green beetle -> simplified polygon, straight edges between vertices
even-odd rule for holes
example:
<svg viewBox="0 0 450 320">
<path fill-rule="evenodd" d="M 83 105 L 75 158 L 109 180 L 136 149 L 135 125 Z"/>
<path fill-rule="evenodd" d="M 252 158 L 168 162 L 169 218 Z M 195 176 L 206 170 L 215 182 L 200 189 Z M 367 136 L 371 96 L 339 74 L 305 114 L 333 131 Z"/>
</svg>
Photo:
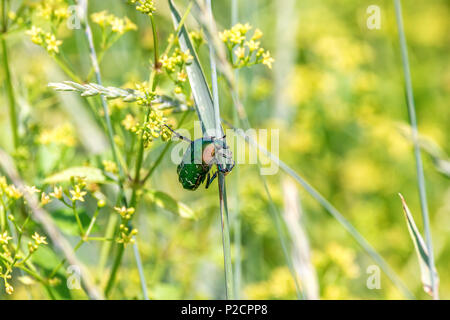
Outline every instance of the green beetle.
<svg viewBox="0 0 450 320">
<path fill-rule="evenodd" d="M 195 190 L 206 180 L 206 189 L 217 176 L 218 172 L 222 172 L 226 175 L 231 172 L 235 164 L 232 158 L 232 154 L 225 141 L 225 136 L 220 139 L 213 137 L 205 137 L 197 139 L 193 141 L 179 134 L 167 126 L 166 126 L 176 136 L 180 139 L 189 142 L 190 144 L 184 154 L 181 162 L 177 167 L 178 178 L 184 189 Z M 217 166 L 217 170 L 211 177 L 210 170 L 215 163 Z"/>
</svg>

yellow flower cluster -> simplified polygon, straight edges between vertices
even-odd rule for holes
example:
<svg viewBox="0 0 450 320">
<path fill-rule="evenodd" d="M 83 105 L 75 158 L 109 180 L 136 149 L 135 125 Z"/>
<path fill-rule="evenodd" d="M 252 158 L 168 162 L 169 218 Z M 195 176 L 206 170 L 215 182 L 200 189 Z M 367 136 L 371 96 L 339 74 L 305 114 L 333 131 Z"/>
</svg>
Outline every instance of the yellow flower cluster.
<svg viewBox="0 0 450 320">
<path fill-rule="evenodd" d="M 188 64 L 192 61 L 193 57 L 190 54 L 189 50 L 188 50 L 184 52 L 180 49 L 176 47 L 173 54 L 169 58 L 166 54 L 165 56 L 161 57 L 160 62 L 161 62 L 163 67 L 167 72 L 172 73 L 176 71 L 176 67 L 182 67 L 186 64 Z"/>
<path fill-rule="evenodd" d="M 152 0 L 130 0 L 130 3 L 136 6 L 136 10 L 140 12 L 149 16 L 151 16 L 156 9 L 154 5 L 154 1 Z"/>
<path fill-rule="evenodd" d="M 9 241 L 13 239 L 6 230 L 2 233 L 0 233 L 0 255 L 1 255 L 3 264 L 6 268 L 5 272 L 3 272 L 3 268 L 4 267 L 0 266 L 0 278 L 2 278 L 5 284 L 5 289 L 6 293 L 10 295 L 14 292 L 14 288 L 12 286 L 8 281 L 11 277 L 13 270 L 14 266 L 18 266 L 25 263 L 39 247 L 39 246 L 43 244 L 47 244 L 46 237 L 39 235 L 36 231 L 31 237 L 35 242 L 29 241 L 28 244 L 28 253 L 24 259 L 23 254 L 19 248 L 13 248 L 13 251 L 8 247 Z M 18 228 L 14 222 L 14 218 L 10 215 L 8 218 L 14 223 L 17 232 L 21 235 L 23 234 L 23 228 Z"/>
<path fill-rule="evenodd" d="M 197 31 L 191 31 L 189 34 L 189 35 L 191 39 L 194 44 L 195 47 L 198 48 L 203 44 L 205 43 L 205 40 L 203 34 L 201 30 Z"/>
<path fill-rule="evenodd" d="M 171 56 L 164 55 L 160 60 L 164 69 L 175 84 L 176 86 L 174 92 L 178 94 L 182 93 L 184 85 L 187 79 L 187 73 L 185 72 L 184 67 L 192 62 L 193 57 L 188 50 L 184 52 L 180 49 L 176 48 Z M 176 77 L 172 76 L 176 71 Z"/>
<path fill-rule="evenodd" d="M 29 255 L 30 255 L 36 251 L 42 243 L 43 244 L 47 244 L 46 239 L 46 237 L 42 236 L 40 236 L 36 231 L 33 236 L 32 234 L 32 240 L 33 238 L 34 242 L 29 241 L 28 243 Z"/>
<path fill-rule="evenodd" d="M 138 92 L 141 93 L 142 97 L 137 98 L 137 103 L 140 105 L 150 106 L 155 96 L 155 92 L 151 91 L 147 83 L 145 82 L 141 84 L 138 83 L 135 85 Z"/>
<path fill-rule="evenodd" d="M 123 119 L 121 123 L 127 131 L 132 131 L 133 127 L 134 129 L 138 123 L 133 115 L 129 114 L 128 113 L 124 119 Z"/>
<path fill-rule="evenodd" d="M 135 133 L 139 136 L 142 134 L 143 139 L 145 148 L 148 148 L 150 143 L 155 139 L 160 137 L 164 141 L 170 140 L 172 133 L 165 125 L 167 122 L 167 118 L 164 116 L 162 111 L 152 110 L 147 121 L 143 125 L 135 124 L 137 125 L 130 130 Z"/>
<path fill-rule="evenodd" d="M 8 185 L 8 184 L 5 177 L 1 175 L 0 180 L 0 197 L 3 197 L 4 194 L 8 200 L 13 201 L 19 199 L 23 196 L 22 192 L 19 190 L 13 185 Z"/>
<path fill-rule="evenodd" d="M 2 235 L 0 232 L 0 244 L 8 244 L 9 240 L 13 239 L 11 238 L 13 237 L 8 236 L 8 232 L 6 230 Z"/>
<path fill-rule="evenodd" d="M 36 8 L 37 15 L 44 18 L 45 20 L 49 20 L 58 24 L 59 24 L 63 21 L 69 17 L 69 13 L 68 6 L 64 0 L 46 0 L 39 3 Z"/>
<path fill-rule="evenodd" d="M 116 173 L 118 172 L 118 168 L 115 162 L 108 160 L 103 160 L 102 163 L 105 171 L 112 173 Z"/>
<path fill-rule="evenodd" d="M 60 146 L 66 146 L 70 147 L 75 146 L 76 142 L 74 130 L 72 125 L 67 123 L 58 126 L 52 129 L 47 129 L 42 131 L 37 140 L 41 144 L 45 145 L 54 144 Z"/>
<path fill-rule="evenodd" d="M 127 209 L 124 205 L 123 207 L 116 207 L 114 208 L 116 212 L 120 215 L 122 219 L 122 223 L 119 227 L 120 234 L 116 241 L 119 243 L 121 243 L 125 246 L 130 243 L 134 243 L 134 241 L 133 237 L 138 233 L 137 229 L 134 229 L 130 230 L 130 228 L 126 226 L 129 221 L 132 217 L 135 212 L 135 209 L 131 207 Z"/>
<path fill-rule="evenodd" d="M 130 20 L 126 17 L 123 19 L 120 18 L 108 13 L 107 11 L 100 11 L 102 12 L 93 13 L 91 16 L 92 21 L 100 26 L 100 27 L 105 28 L 109 26 L 111 29 L 111 31 L 119 34 L 123 34 L 126 32 L 133 30 L 137 30 L 137 26 Z"/>
<path fill-rule="evenodd" d="M 230 60 L 234 68 L 239 68 L 251 66 L 257 64 L 264 64 L 271 70 L 274 59 L 271 57 L 270 52 L 260 47 L 260 43 L 258 40 L 264 35 L 259 29 L 255 29 L 253 35 L 248 39 L 248 33 L 253 27 L 247 23 L 245 24 L 238 23 L 231 28 L 220 33 L 219 34 L 220 38 L 225 44 L 228 50 Z M 232 57 L 234 52 L 235 58 Z"/>
<path fill-rule="evenodd" d="M 37 44 L 46 49 L 48 53 L 53 54 L 58 54 L 59 52 L 59 48 L 62 43 L 62 41 L 61 40 L 57 40 L 55 35 L 44 31 L 40 28 L 35 26 L 31 26 L 33 27 L 25 33 L 30 36 L 33 43 Z"/>
</svg>

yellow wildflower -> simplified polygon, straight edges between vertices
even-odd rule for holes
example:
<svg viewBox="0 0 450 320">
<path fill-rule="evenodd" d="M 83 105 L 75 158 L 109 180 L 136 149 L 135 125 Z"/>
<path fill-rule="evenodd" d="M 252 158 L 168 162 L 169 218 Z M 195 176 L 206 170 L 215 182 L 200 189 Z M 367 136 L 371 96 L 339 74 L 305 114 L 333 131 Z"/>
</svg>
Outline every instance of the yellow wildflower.
<svg viewBox="0 0 450 320">
<path fill-rule="evenodd" d="M 125 31 L 137 30 L 138 29 L 136 24 L 135 24 L 127 17 L 124 18 L 125 24 Z"/>
<path fill-rule="evenodd" d="M 251 53 L 252 52 L 258 50 L 260 45 L 260 42 L 252 40 L 250 40 L 245 43 L 248 47 Z"/>
<path fill-rule="evenodd" d="M 61 199 L 63 195 L 63 191 L 61 186 L 57 187 L 58 186 L 54 186 L 54 191 L 49 195 L 57 199 Z"/>
<path fill-rule="evenodd" d="M 121 216 L 123 218 L 127 220 L 129 220 L 133 214 L 134 214 L 135 210 L 133 207 L 127 208 L 124 206 L 120 207 L 114 207 L 114 208 Z"/>
<path fill-rule="evenodd" d="M 112 161 L 108 160 L 103 160 L 102 163 L 104 167 L 105 171 L 113 173 L 117 173 L 118 171 L 118 169 L 116 163 Z"/>
<path fill-rule="evenodd" d="M 76 185 L 75 188 L 75 190 L 70 190 L 70 192 L 72 195 L 72 201 L 74 201 L 78 200 L 84 202 L 84 197 L 87 193 L 88 192 L 84 191 L 81 190 L 79 185 Z"/>
<path fill-rule="evenodd" d="M 46 39 L 47 48 L 46 48 L 49 53 L 59 53 L 59 47 L 62 43 L 62 41 L 56 39 L 55 35 L 51 34 L 47 34 Z"/>
<path fill-rule="evenodd" d="M 22 193 L 13 185 L 9 185 L 5 190 L 5 192 L 9 198 L 16 199 L 16 200 L 22 197 Z"/>
<path fill-rule="evenodd" d="M 43 32 L 41 28 L 34 26 L 32 26 L 32 27 L 30 30 L 26 31 L 26 34 L 31 36 L 31 41 L 36 44 L 40 45 L 43 43 L 42 36 Z"/>
<path fill-rule="evenodd" d="M 124 129 L 131 130 L 135 127 L 137 123 L 135 119 L 131 114 L 127 114 L 125 118 L 126 119 L 123 119 L 121 123 L 126 128 Z"/>
<path fill-rule="evenodd" d="M 41 205 L 43 206 L 47 204 L 51 201 L 49 196 L 44 192 L 42 192 L 41 195 Z"/>
<path fill-rule="evenodd" d="M 3 234 L 0 234 L 0 244 L 8 244 L 8 241 L 12 239 L 12 237 L 8 236 L 8 234 L 6 230 Z"/>
<path fill-rule="evenodd" d="M 152 0 L 130 0 L 131 4 L 136 4 L 136 10 L 139 11 L 144 14 L 151 16 L 156 9 Z"/>
<path fill-rule="evenodd" d="M 119 18 L 115 17 L 114 17 L 111 22 L 111 27 L 113 32 L 118 32 L 116 33 L 123 34 L 125 31 L 125 24 L 123 20 Z"/>
<path fill-rule="evenodd" d="M 7 283 L 5 286 L 5 290 L 7 294 L 11 295 L 14 291 L 14 289 L 11 285 Z"/>
<path fill-rule="evenodd" d="M 43 130 L 37 139 L 39 143 L 46 145 L 53 143 L 57 145 L 62 145 L 70 147 L 75 145 L 76 143 L 75 135 L 74 130 L 72 125 L 65 123 L 67 124 L 60 125 L 55 128 L 48 130 L 50 129 Z"/>
<path fill-rule="evenodd" d="M 272 64 L 275 60 L 271 57 L 269 51 L 268 51 L 263 54 L 263 56 L 262 63 L 268 67 L 270 69 L 272 68 Z"/>
<path fill-rule="evenodd" d="M 235 51 L 235 53 L 238 59 L 244 59 L 245 57 L 245 48 L 243 47 L 238 47 Z"/>
<path fill-rule="evenodd" d="M 32 237 L 32 240 L 33 238 L 37 246 L 38 245 L 43 244 L 47 244 L 46 239 L 46 237 L 42 236 L 40 236 L 36 231 Z"/>
<path fill-rule="evenodd" d="M 102 27 L 105 27 L 107 24 L 109 20 L 109 15 L 108 15 L 106 10 L 102 11 L 91 14 L 91 20 L 95 23 Z"/>
<path fill-rule="evenodd" d="M 260 29 L 256 28 L 252 37 L 251 40 L 256 40 L 260 39 L 263 35 L 263 33 Z"/>
<path fill-rule="evenodd" d="M 39 193 L 40 191 L 42 191 L 37 188 L 35 187 L 37 186 L 25 186 L 25 188 L 24 188 L 26 192 L 30 194 Z"/>
<path fill-rule="evenodd" d="M 185 82 L 187 78 L 187 75 L 185 71 L 183 70 L 179 72 L 177 76 L 177 80 L 181 82 Z"/>
</svg>

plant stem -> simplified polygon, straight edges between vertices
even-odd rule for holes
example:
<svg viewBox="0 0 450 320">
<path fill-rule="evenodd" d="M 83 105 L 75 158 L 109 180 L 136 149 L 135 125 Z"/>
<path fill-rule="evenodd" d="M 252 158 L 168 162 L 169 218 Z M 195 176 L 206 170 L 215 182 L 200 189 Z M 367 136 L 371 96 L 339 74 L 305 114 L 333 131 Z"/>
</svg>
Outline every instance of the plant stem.
<svg viewBox="0 0 450 320">
<path fill-rule="evenodd" d="M 421 208 L 423 222 L 429 259 L 428 259 L 433 299 L 439 299 L 438 282 L 433 270 L 435 270 L 433 249 L 427 199 L 424 172 L 418 139 L 418 129 L 415 110 L 415 105 L 408 55 L 407 45 L 404 30 L 400 0 L 394 0 L 399 39 L 401 50 L 403 68 L 407 100 L 408 113 L 412 131 L 412 136 L 414 148 L 414 153 L 416 165 L 416 170 Z"/>
<path fill-rule="evenodd" d="M 18 126 L 17 117 L 16 102 L 12 82 L 9 64 L 8 54 L 7 49 L 6 41 L 3 37 L 1 40 L 2 45 L 3 57 L 3 66 L 5 70 L 5 84 L 8 98 L 10 119 L 14 148 L 17 149 L 19 145 L 19 141 Z"/>
<path fill-rule="evenodd" d="M 220 208 L 222 232 L 222 239 L 224 258 L 225 279 L 226 287 L 226 299 L 234 299 L 234 294 L 235 294 L 231 255 L 230 235 L 228 213 L 226 190 L 225 180 L 225 176 L 222 172 L 218 171 L 218 178 L 219 194 Z M 223 131 L 221 123 L 219 101 L 219 95 L 216 64 L 214 48 L 210 41 L 208 41 L 210 54 L 211 74 L 212 89 L 215 121 L 216 137 L 217 138 L 223 137 Z M 213 16 L 211 4 L 211 0 L 207 0 L 206 4 L 209 15 L 210 23 L 213 24 Z"/>
<path fill-rule="evenodd" d="M 220 208 L 221 217 L 222 235 L 222 239 L 224 259 L 225 278 L 226 288 L 226 298 L 230 300 L 234 300 L 234 287 L 231 254 L 230 236 L 228 214 L 225 180 L 224 174 L 219 172 L 218 177 Z"/>
<path fill-rule="evenodd" d="M 52 55 L 52 56 L 54 60 L 60 67 L 63 71 L 65 73 L 74 81 L 78 83 L 82 83 L 83 82 L 80 77 L 77 76 L 67 65 L 60 57 L 56 55 Z"/>
<path fill-rule="evenodd" d="M 239 175 L 240 167 L 236 166 L 234 169 L 234 174 L 232 177 L 232 190 L 233 208 L 234 214 L 232 215 L 233 219 L 233 225 L 234 237 L 233 241 L 235 250 L 234 265 L 234 272 L 235 300 L 240 298 L 242 272 L 241 259 L 241 218 L 239 212 Z M 238 0 L 232 0 L 231 9 L 231 26 L 235 25 L 238 21 L 238 15 L 239 11 Z M 239 123 L 239 120 L 236 109 L 233 107 L 233 123 L 236 127 Z M 236 86 L 238 90 L 239 84 L 238 80 L 239 76 L 239 71 L 237 68 L 235 71 Z M 232 52 L 231 54 L 231 60 L 232 58 Z"/>
<path fill-rule="evenodd" d="M 119 266 L 120 266 L 124 251 L 124 245 L 122 244 L 118 244 L 115 259 L 113 263 L 113 265 L 105 290 L 105 297 L 108 298 L 115 281 L 117 273 Z"/>
<path fill-rule="evenodd" d="M 72 203 L 72 209 L 75 217 L 82 237 L 84 236 L 84 229 L 81 222 L 78 212 L 76 208 L 76 203 L 74 200 Z"/>
</svg>

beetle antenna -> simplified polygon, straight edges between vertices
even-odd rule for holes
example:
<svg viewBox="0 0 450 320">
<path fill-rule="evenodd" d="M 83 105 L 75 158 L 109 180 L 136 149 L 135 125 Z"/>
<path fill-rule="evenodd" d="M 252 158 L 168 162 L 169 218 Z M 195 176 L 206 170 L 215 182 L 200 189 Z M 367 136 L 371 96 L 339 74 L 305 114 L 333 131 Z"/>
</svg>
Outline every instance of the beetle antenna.
<svg viewBox="0 0 450 320">
<path fill-rule="evenodd" d="M 190 143 L 193 143 L 191 142 L 193 141 L 188 138 L 181 135 L 175 131 L 166 124 L 163 125 L 168 128 L 175 136 L 181 140 L 186 141 Z"/>
</svg>

